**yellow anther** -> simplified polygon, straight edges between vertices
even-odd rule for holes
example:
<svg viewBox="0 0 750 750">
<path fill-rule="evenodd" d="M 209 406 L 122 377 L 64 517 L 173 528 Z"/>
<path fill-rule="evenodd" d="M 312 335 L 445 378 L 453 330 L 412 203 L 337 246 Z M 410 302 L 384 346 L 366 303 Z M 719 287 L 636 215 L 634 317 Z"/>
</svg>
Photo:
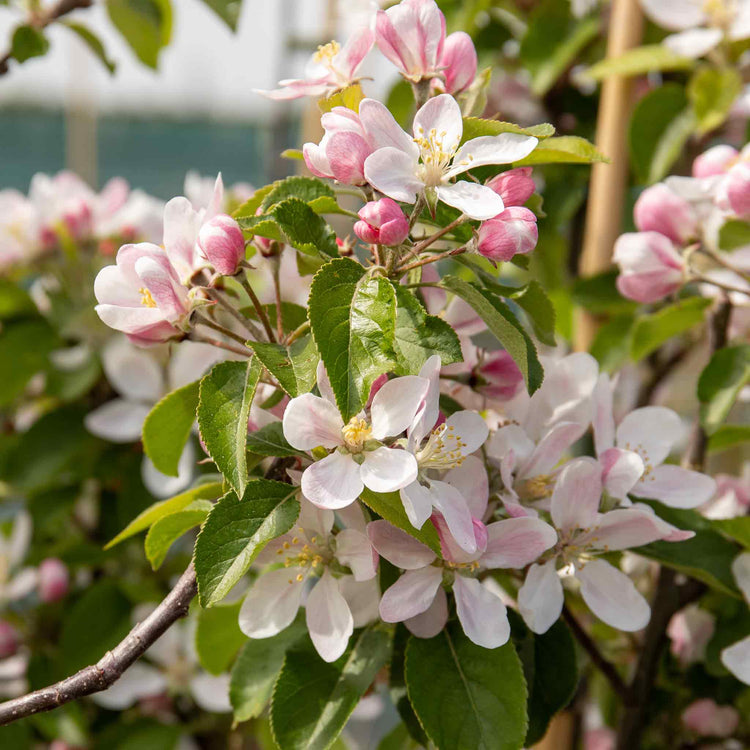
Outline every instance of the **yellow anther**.
<svg viewBox="0 0 750 750">
<path fill-rule="evenodd" d="M 342 429 L 342 433 L 347 449 L 352 453 L 356 453 L 361 452 L 366 441 L 369 440 L 372 434 L 372 428 L 365 420 L 354 416 Z"/>
<path fill-rule="evenodd" d="M 138 290 L 141 296 L 141 304 L 146 307 L 151 308 L 156 308 L 157 306 L 155 301 L 150 291 L 146 287 L 142 287 Z"/>
<path fill-rule="evenodd" d="M 303 573 L 302 575 L 301 573 L 296 576 L 296 580 L 299 582 L 301 582 L 304 578 Z"/>
<path fill-rule="evenodd" d="M 319 46 L 313 57 L 314 61 L 327 67 L 331 66 L 336 55 L 340 52 L 341 48 L 339 43 L 335 41 L 332 41 L 324 45 Z"/>
</svg>

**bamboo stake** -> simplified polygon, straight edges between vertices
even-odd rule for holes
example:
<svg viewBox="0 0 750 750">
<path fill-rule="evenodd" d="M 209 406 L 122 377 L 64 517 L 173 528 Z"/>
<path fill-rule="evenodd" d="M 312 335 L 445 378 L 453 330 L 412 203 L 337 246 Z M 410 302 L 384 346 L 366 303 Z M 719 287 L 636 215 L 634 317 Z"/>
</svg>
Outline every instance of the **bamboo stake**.
<svg viewBox="0 0 750 750">
<path fill-rule="evenodd" d="M 601 273 L 610 267 L 614 243 L 622 228 L 623 205 L 628 173 L 628 160 L 626 136 L 631 100 L 632 79 L 624 76 L 610 76 L 602 83 L 596 134 L 596 147 L 612 160 L 609 164 L 601 163 L 593 165 L 590 183 L 583 247 L 579 265 L 579 274 L 584 277 Z M 617 57 L 640 43 L 643 27 L 643 16 L 637 0 L 612 0 L 607 51 L 607 58 Z M 597 322 L 591 315 L 581 309 L 576 322 L 575 349 L 587 350 L 596 334 Z"/>
</svg>

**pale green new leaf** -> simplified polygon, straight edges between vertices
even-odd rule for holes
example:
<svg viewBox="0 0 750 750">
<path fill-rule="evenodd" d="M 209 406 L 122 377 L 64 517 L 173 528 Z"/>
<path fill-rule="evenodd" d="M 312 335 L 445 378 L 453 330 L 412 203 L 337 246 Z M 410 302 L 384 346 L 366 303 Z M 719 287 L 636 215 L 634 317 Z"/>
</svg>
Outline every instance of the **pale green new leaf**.
<svg viewBox="0 0 750 750">
<path fill-rule="evenodd" d="M 172 10 L 170 0 L 106 0 L 107 11 L 112 22 L 137 56 L 146 65 L 154 69 L 157 67 L 159 52 L 170 42 L 172 27 Z"/>
<path fill-rule="evenodd" d="M 595 146 L 584 138 L 576 136 L 556 136 L 541 141 L 534 150 L 525 158 L 514 163 L 513 167 L 556 163 L 579 164 L 590 164 L 600 162 L 608 162 L 609 158 L 597 150 Z"/>
<path fill-rule="evenodd" d="M 239 625 L 239 613 L 242 603 L 239 601 L 198 610 L 197 623 L 195 634 L 195 646 L 199 661 L 202 667 L 210 673 L 216 675 L 222 674 L 229 668 L 238 652 L 247 641 L 247 637 L 241 631 Z"/>
<path fill-rule="evenodd" d="M 732 106 L 742 90 L 743 84 L 742 78 L 739 72 L 733 68 L 718 68 L 711 66 L 705 66 L 696 71 L 691 78 L 687 88 L 687 94 L 697 120 L 696 129 L 699 135 L 703 135 L 721 126 L 726 120 Z"/>
<path fill-rule="evenodd" d="M 183 510 L 171 514 L 157 520 L 150 528 L 146 536 L 144 545 L 146 556 L 154 570 L 160 567 L 173 543 L 189 530 L 199 525 L 205 520 L 213 505 L 209 500 L 196 500 Z"/>
<path fill-rule="evenodd" d="M 604 59 L 585 70 L 585 77 L 595 80 L 602 80 L 613 75 L 635 76 L 660 71 L 689 69 L 695 65 L 695 60 L 677 54 L 661 44 L 655 44 L 634 48 L 617 57 Z"/>
<path fill-rule="evenodd" d="M 701 405 L 701 423 L 710 436 L 719 428 L 731 409 L 739 393 L 750 381 L 750 345 L 746 344 L 724 348 L 716 352 L 701 374 L 698 384 L 697 394 Z"/>
</svg>

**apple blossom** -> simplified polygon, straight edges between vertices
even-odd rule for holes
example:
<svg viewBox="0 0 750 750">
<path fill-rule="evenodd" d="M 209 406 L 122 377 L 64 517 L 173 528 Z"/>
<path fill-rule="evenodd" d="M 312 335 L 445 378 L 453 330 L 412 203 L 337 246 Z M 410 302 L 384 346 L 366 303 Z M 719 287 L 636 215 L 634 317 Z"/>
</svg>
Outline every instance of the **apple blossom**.
<svg viewBox="0 0 750 750">
<path fill-rule="evenodd" d="M 696 178 L 706 178 L 715 176 L 725 174 L 728 170 L 737 160 L 739 156 L 739 152 L 734 148 L 728 145 L 722 144 L 710 148 L 695 158 L 692 165 L 692 175 Z"/>
<path fill-rule="evenodd" d="M 692 604 L 678 612 L 671 618 L 666 631 L 671 641 L 670 651 L 684 664 L 690 664 L 702 660 L 705 654 L 706 647 L 714 635 L 716 618 L 708 611 L 700 608 L 697 604 Z"/>
<path fill-rule="evenodd" d="M 41 600 L 48 603 L 57 601 L 65 597 L 68 591 L 69 585 L 69 574 L 68 569 L 62 561 L 57 558 L 46 558 L 40 564 L 38 570 L 38 592 Z"/>
<path fill-rule="evenodd" d="M 698 231 L 698 224 L 697 217 L 690 204 L 674 192 L 665 183 L 659 183 L 644 190 L 635 203 L 633 214 L 635 223 L 639 232 L 656 232 L 665 236 L 678 245 L 685 245 L 692 239 L 696 238 Z"/>
<path fill-rule="evenodd" d="M 23 599 L 27 596 L 36 588 L 38 577 L 37 570 L 29 566 L 22 566 L 31 542 L 33 525 L 31 517 L 27 511 L 21 510 L 15 514 L 8 534 L 0 530 L 0 605 Z"/>
<path fill-rule="evenodd" d="M 19 645 L 19 635 L 16 629 L 9 623 L 4 620 L 0 620 L 0 660 L 14 655 L 18 651 Z"/>
<path fill-rule="evenodd" d="M 536 188 L 535 184 L 531 176 L 533 167 L 519 167 L 501 173 L 487 182 L 487 186 L 493 189 L 501 197 L 506 208 L 512 206 L 522 206 L 534 192 Z"/>
<path fill-rule="evenodd" d="M 240 262 L 245 258 L 245 242 L 243 234 L 237 222 L 229 216 L 224 214 L 218 214 L 203 224 L 198 235 L 198 245 L 199 251 L 216 271 L 223 275 L 233 275 L 237 272 Z"/>
<path fill-rule="evenodd" d="M 509 353 L 503 350 L 487 352 L 473 369 L 473 373 L 477 380 L 476 390 L 485 396 L 496 401 L 508 401 L 514 398 L 524 387 L 523 376 L 518 366 Z"/>
<path fill-rule="evenodd" d="M 718 206 L 738 218 L 750 218 L 750 162 L 744 159 L 739 161 L 729 169 L 720 183 L 715 200 Z"/>
<path fill-rule="evenodd" d="M 381 198 L 380 200 L 368 202 L 359 212 L 360 220 L 354 223 L 353 231 L 362 241 L 372 244 L 381 244 L 387 246 L 395 246 L 400 244 L 408 237 L 410 229 L 408 220 L 399 206 L 389 198 Z"/>
<path fill-rule="evenodd" d="M 534 137 L 507 132 L 496 136 L 484 136 L 467 141 L 459 148 L 463 130 L 461 111 L 455 99 L 448 94 L 442 94 L 427 101 L 416 114 L 413 125 L 414 142 L 380 148 L 366 158 L 364 172 L 368 182 L 381 192 L 395 200 L 413 204 L 424 191 L 434 191 L 438 199 L 458 209 L 473 219 L 490 219 L 503 211 L 504 205 L 500 196 L 487 186 L 464 180 L 452 183 L 453 178 L 473 168 L 486 165 L 510 163 L 524 158 L 536 147 L 538 140 Z"/>
<path fill-rule="evenodd" d="M 713 699 L 705 698 L 692 702 L 682 714 L 682 722 L 688 729 L 701 736 L 720 737 L 728 737 L 732 735 L 739 724 L 740 716 L 736 709 L 728 705 L 720 706 Z"/>
<path fill-rule="evenodd" d="M 479 228 L 477 249 L 479 253 L 493 261 L 508 262 L 517 254 L 527 254 L 535 248 L 538 240 L 538 232 L 536 218 L 533 212 L 521 206 L 510 206 L 496 216 L 482 223 Z"/>
<path fill-rule="evenodd" d="M 440 66 L 444 80 L 446 93 L 456 95 L 469 87 L 474 80 L 477 70 L 477 54 L 471 37 L 463 31 L 457 31 L 447 36 L 444 42 L 442 55 L 440 61 Z"/>
</svg>

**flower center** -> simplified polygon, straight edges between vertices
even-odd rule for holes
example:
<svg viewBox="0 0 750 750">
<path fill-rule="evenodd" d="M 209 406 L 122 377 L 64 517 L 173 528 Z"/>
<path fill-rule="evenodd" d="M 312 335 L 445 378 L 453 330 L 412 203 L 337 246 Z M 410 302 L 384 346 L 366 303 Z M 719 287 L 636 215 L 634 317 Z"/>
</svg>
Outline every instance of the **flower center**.
<svg viewBox="0 0 750 750">
<path fill-rule="evenodd" d="M 726 31 L 734 20 L 737 13 L 737 5 L 736 0 L 704 0 L 703 5 L 703 11 L 708 16 L 709 24 L 714 27 L 722 29 Z"/>
<path fill-rule="evenodd" d="M 443 469 L 453 468 L 462 464 L 465 457 L 463 450 L 467 445 L 455 431 L 454 427 L 444 423 L 432 431 L 424 448 L 417 453 L 416 457 L 420 467 Z"/>
<path fill-rule="evenodd" d="M 319 46 L 313 57 L 314 62 L 321 64 L 329 70 L 333 70 L 333 61 L 340 51 L 341 48 L 339 43 L 335 41 L 332 41 L 324 45 Z"/>
<path fill-rule="evenodd" d="M 522 500 L 537 500 L 551 496 L 553 488 L 554 481 L 552 477 L 548 475 L 540 475 L 524 481 L 516 488 L 517 493 Z"/>
<path fill-rule="evenodd" d="M 654 466 L 650 460 L 648 453 L 641 443 L 633 447 L 630 443 L 625 443 L 625 449 L 637 453 L 642 458 L 644 465 L 644 471 L 639 481 L 644 481 L 647 479 L 654 480 L 653 474 Z"/>
<path fill-rule="evenodd" d="M 320 544 L 320 538 L 314 534 L 308 536 L 301 525 L 297 530 L 298 535 L 293 536 L 290 540 L 284 542 L 281 548 L 277 551 L 277 555 L 285 555 L 284 568 L 301 568 L 319 574 L 321 567 L 330 562 L 331 556 L 330 549 Z M 288 580 L 290 584 L 295 581 L 302 582 L 307 574 L 300 571 L 295 577 Z"/>
<path fill-rule="evenodd" d="M 372 436 L 372 428 L 366 420 L 354 416 L 342 429 L 342 434 L 347 448 L 350 453 L 358 453 L 362 452 L 365 442 Z"/>
<path fill-rule="evenodd" d="M 156 308 L 157 306 L 155 301 L 150 291 L 146 287 L 142 287 L 138 290 L 141 296 L 141 304 L 146 307 L 151 308 Z"/>
<path fill-rule="evenodd" d="M 442 184 L 444 174 L 450 165 L 451 160 L 458 147 L 458 142 L 451 143 L 446 141 L 447 131 L 438 132 L 434 127 L 426 134 L 423 127 L 419 126 L 417 135 L 413 139 L 420 149 L 422 163 L 419 170 L 422 181 L 429 187 L 435 187 Z"/>
</svg>

